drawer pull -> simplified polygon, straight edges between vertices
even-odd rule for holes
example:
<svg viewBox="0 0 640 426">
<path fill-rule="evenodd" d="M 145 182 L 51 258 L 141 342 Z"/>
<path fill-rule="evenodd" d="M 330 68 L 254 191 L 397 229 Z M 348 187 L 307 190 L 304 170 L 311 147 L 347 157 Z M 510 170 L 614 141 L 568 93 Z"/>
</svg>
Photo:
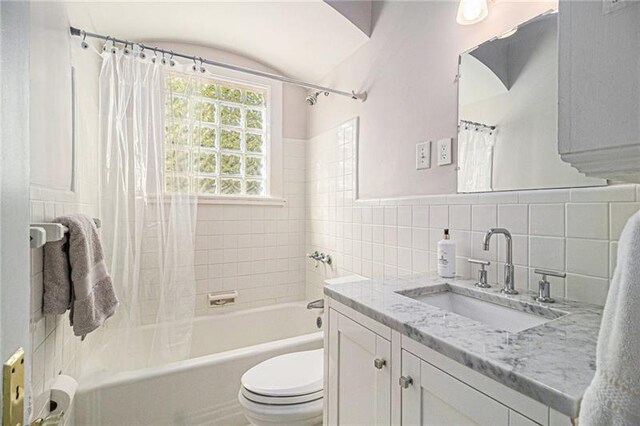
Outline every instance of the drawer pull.
<svg viewBox="0 0 640 426">
<path fill-rule="evenodd" d="M 375 368 L 380 370 L 381 369 L 386 365 L 386 360 L 377 358 L 378 359 L 374 359 L 374 364 Z"/>
<path fill-rule="evenodd" d="M 413 384 L 413 379 L 409 376 L 401 376 L 399 379 L 399 384 L 403 389 L 407 389 L 409 386 Z"/>
</svg>

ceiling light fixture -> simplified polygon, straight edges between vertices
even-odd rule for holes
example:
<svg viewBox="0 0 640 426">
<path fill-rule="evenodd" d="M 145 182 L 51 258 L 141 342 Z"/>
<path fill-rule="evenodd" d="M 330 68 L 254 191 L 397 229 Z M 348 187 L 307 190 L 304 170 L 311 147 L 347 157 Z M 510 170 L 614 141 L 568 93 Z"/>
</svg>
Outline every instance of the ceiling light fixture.
<svg viewBox="0 0 640 426">
<path fill-rule="evenodd" d="M 456 20 L 459 25 L 470 25 L 478 23 L 485 19 L 488 15 L 488 0 L 460 0 Z"/>
</svg>

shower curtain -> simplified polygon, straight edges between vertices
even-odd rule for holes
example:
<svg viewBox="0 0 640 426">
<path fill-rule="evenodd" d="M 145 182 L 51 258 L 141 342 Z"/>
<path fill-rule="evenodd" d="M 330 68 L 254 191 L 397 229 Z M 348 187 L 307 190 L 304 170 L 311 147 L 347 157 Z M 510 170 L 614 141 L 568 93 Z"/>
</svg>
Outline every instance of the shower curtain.
<svg viewBox="0 0 640 426">
<path fill-rule="evenodd" d="M 178 172 L 180 168 L 166 166 L 165 146 L 186 142 L 184 135 L 166 130 L 172 128 L 174 117 L 166 107 L 168 86 L 165 82 L 168 66 L 136 49 L 117 48 L 108 42 L 103 52 L 99 84 L 99 129 L 101 156 L 101 200 L 102 236 L 109 268 L 121 304 L 104 336 L 101 351 L 109 363 L 108 370 L 125 370 L 161 364 L 186 358 L 189 354 L 195 306 L 194 252 L 197 205 L 197 195 L 190 192 L 189 177 Z M 187 77 L 188 83 L 184 96 L 189 101 L 191 87 L 195 87 L 195 78 Z M 182 121 L 186 129 L 193 124 Z"/>
<path fill-rule="evenodd" d="M 483 127 L 470 125 L 465 123 L 460 123 L 459 138 L 458 144 L 459 148 L 458 157 L 459 157 L 458 192 L 471 192 L 492 191 L 492 176 L 493 148 L 495 144 L 496 130 Z"/>
</svg>

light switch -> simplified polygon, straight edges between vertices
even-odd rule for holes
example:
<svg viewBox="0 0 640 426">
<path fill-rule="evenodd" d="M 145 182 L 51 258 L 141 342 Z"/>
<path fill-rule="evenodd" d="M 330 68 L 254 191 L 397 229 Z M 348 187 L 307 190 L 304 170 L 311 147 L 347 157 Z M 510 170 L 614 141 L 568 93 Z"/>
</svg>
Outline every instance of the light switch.
<svg viewBox="0 0 640 426">
<path fill-rule="evenodd" d="M 438 166 L 448 165 L 452 163 L 451 152 L 451 148 L 452 138 L 442 138 L 437 143 L 437 162 Z"/>
<path fill-rule="evenodd" d="M 416 144 L 416 169 L 419 170 L 423 169 L 427 169 L 431 167 L 431 141 L 427 141 Z"/>
</svg>

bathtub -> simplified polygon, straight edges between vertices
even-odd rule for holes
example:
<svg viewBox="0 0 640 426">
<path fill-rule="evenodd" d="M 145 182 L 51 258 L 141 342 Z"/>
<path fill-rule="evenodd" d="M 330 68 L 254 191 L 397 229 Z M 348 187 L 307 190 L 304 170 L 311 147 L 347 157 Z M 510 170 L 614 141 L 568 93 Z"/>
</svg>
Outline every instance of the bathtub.
<svg viewBox="0 0 640 426">
<path fill-rule="evenodd" d="M 309 311 L 304 303 L 288 303 L 224 314 L 196 318 L 194 323 L 191 354 L 191 358 L 161 366 L 116 373 L 102 373 L 82 378 L 74 403 L 75 426 L 114 425 L 247 425 L 237 398 L 242 374 L 256 364 L 274 356 L 290 352 L 322 348 L 322 333 L 316 326 L 317 310 Z"/>
</svg>

